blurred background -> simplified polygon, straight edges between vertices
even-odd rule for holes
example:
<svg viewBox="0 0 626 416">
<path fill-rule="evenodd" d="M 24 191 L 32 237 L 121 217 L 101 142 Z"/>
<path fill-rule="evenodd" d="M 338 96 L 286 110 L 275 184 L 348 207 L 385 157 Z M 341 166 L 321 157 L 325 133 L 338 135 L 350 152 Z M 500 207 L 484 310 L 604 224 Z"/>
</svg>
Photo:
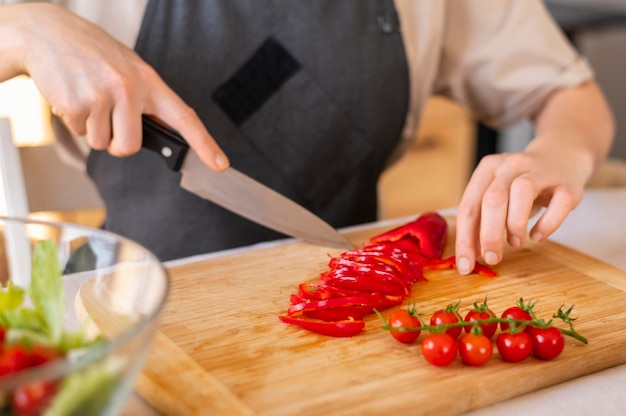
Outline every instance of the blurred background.
<svg viewBox="0 0 626 416">
<path fill-rule="evenodd" d="M 6 213 L 7 208 L 36 218 L 65 220 L 98 227 L 104 216 L 104 207 L 96 190 L 84 172 L 77 166 L 65 163 L 64 157 L 58 153 L 50 126 L 49 110 L 32 82 L 25 76 L 0 84 L 0 119 L 10 120 L 0 124 L 0 213 Z M 403 217 L 425 211 L 447 208 L 457 205 L 470 174 L 478 161 L 486 154 L 522 150 L 532 136 L 532 127 L 526 122 L 503 131 L 494 131 L 476 122 L 467 110 L 441 97 L 433 97 L 427 105 L 422 124 L 412 147 L 402 159 L 385 173 L 380 183 L 381 218 Z M 609 159 L 590 182 L 589 187 L 626 186 L 626 81 L 626 0 L 545 0 L 546 5 L 574 45 L 591 63 L 612 107 L 617 123 L 617 136 Z M 10 134 L 13 140 L 9 144 L 4 138 Z"/>
</svg>

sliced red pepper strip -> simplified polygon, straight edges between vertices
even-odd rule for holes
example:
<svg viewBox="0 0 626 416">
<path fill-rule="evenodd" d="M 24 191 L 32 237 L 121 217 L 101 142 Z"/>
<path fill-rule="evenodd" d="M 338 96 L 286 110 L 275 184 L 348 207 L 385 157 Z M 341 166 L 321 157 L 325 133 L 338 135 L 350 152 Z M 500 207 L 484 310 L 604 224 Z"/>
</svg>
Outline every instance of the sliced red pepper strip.
<svg viewBox="0 0 626 416">
<path fill-rule="evenodd" d="M 297 325 L 312 332 L 327 336 L 340 337 L 351 337 L 357 335 L 363 331 L 365 327 L 365 322 L 361 320 L 348 320 L 327 322 L 325 321 L 319 321 L 282 315 L 278 318 L 283 322 L 289 324 Z"/>
<path fill-rule="evenodd" d="M 340 297 L 322 300 L 309 300 L 293 305 L 288 309 L 287 314 L 291 316 L 302 313 L 308 310 L 330 309 L 337 308 L 341 308 L 362 306 L 370 309 L 375 307 L 375 309 L 389 304 L 393 302 L 381 296 L 357 296 L 353 297 Z M 355 309 L 356 312 L 363 309 Z"/>
<path fill-rule="evenodd" d="M 290 304 L 295 304 L 303 302 L 306 298 L 303 297 L 298 294 L 291 294 L 290 297 Z"/>
<path fill-rule="evenodd" d="M 425 266 L 424 265 L 424 270 L 437 270 L 452 269 L 456 269 L 456 260 L 455 256 L 453 256 L 443 259 L 435 259 Z M 498 275 L 493 269 L 486 265 L 480 263 L 476 260 L 474 268 L 472 272 L 486 277 L 494 277 Z"/>
<path fill-rule="evenodd" d="M 400 282 L 404 282 L 404 276 L 394 268 L 384 263 L 377 260 L 370 260 L 366 262 L 361 262 L 350 259 L 346 259 L 338 257 L 332 259 L 329 265 L 331 270 L 349 270 L 374 276 L 379 276 L 382 278 L 387 278 L 397 280 Z"/>
<path fill-rule="evenodd" d="M 358 290 L 365 292 L 380 292 L 386 295 L 400 296 L 399 295 L 407 296 L 406 289 L 393 281 L 389 280 L 384 280 L 379 277 L 375 277 L 364 274 L 357 274 L 351 273 L 341 274 L 344 272 L 335 270 L 326 274 L 322 278 L 325 284 L 341 289 Z"/>
<path fill-rule="evenodd" d="M 482 264 L 478 262 L 475 262 L 475 266 L 473 270 L 473 272 L 486 277 L 495 277 L 497 276 L 497 272 L 490 267 L 486 265 Z"/>
<path fill-rule="evenodd" d="M 434 259 L 424 266 L 424 270 L 428 271 L 431 270 L 441 270 L 452 269 L 456 268 L 456 261 L 455 256 L 451 256 L 446 258 L 440 259 Z"/>
<path fill-rule="evenodd" d="M 348 297 L 373 296 L 383 298 L 394 304 L 401 304 L 405 297 L 405 294 L 396 295 L 392 295 L 380 292 L 368 290 L 358 290 L 348 289 L 331 286 L 321 282 L 313 284 L 309 284 L 309 286 L 315 286 L 319 288 L 319 291 L 330 294 L 326 299 L 333 297 Z M 303 301 L 308 298 L 303 296 L 299 298 L 296 294 L 296 297 Z M 309 298 L 313 300 L 320 300 L 323 298 Z M 298 303 L 300 302 L 292 302 L 292 304 Z"/>
<path fill-rule="evenodd" d="M 306 311 L 302 314 L 306 317 L 316 319 L 328 322 L 348 320 L 363 320 L 363 316 L 367 315 L 369 312 L 364 314 L 360 314 L 353 311 L 338 310 L 332 309 L 321 309 L 319 310 L 314 310 Z"/>
<path fill-rule="evenodd" d="M 338 293 L 331 287 L 318 284 L 313 284 L 301 283 L 298 287 L 298 296 L 302 299 L 320 300 L 338 296 Z"/>
<path fill-rule="evenodd" d="M 384 263 L 377 260 L 364 263 L 338 257 L 336 257 L 330 260 L 330 275 L 334 277 L 355 277 L 366 276 L 383 280 L 381 281 L 395 282 L 402 287 L 404 292 L 408 297 L 410 294 L 410 286 L 403 275 L 399 273 L 396 269 Z"/>
<path fill-rule="evenodd" d="M 416 267 L 407 259 L 393 254 L 393 252 L 385 253 L 381 251 L 370 250 L 372 251 L 360 250 L 362 251 L 354 251 L 343 253 L 340 258 L 348 259 L 363 264 L 372 264 L 376 266 L 382 264 L 396 271 L 405 282 L 412 284 L 423 277 L 421 271 L 421 267 Z"/>
<path fill-rule="evenodd" d="M 426 258 L 421 254 L 420 242 L 414 238 L 399 238 L 401 239 L 394 240 L 374 242 L 371 241 L 362 248 L 362 250 L 380 250 L 386 252 L 390 252 L 399 253 L 412 256 L 416 255 L 426 260 Z"/>
<path fill-rule="evenodd" d="M 374 243 L 387 242 L 387 241 L 394 242 L 409 237 L 419 240 L 419 251 L 428 258 L 440 258 L 443 252 L 447 236 L 447 223 L 443 217 L 435 212 L 429 212 L 419 216 L 416 220 L 404 225 L 370 238 L 370 242 Z"/>
</svg>

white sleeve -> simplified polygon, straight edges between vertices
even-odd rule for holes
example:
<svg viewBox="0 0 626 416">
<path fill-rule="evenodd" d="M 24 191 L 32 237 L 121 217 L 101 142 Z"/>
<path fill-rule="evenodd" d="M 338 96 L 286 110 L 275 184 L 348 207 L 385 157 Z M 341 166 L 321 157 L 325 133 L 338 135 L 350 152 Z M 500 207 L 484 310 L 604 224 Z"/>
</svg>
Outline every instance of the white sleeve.
<svg viewBox="0 0 626 416">
<path fill-rule="evenodd" d="M 36 2 L 45 2 L 57 4 L 96 24 L 101 27 L 115 38 L 130 48 L 134 47 L 137 39 L 148 0 L 53 0 L 43 1 L 39 0 Z M 0 0 L 0 5 L 35 2 L 27 0 Z"/>
<path fill-rule="evenodd" d="M 593 78 L 593 73 L 589 65 L 574 49 L 553 20 L 540 0 L 466 0 L 448 3 L 442 54 L 434 90 L 467 106 L 479 119 L 496 128 L 506 127 L 536 112 L 550 93 L 559 88 L 573 86 Z"/>
</svg>

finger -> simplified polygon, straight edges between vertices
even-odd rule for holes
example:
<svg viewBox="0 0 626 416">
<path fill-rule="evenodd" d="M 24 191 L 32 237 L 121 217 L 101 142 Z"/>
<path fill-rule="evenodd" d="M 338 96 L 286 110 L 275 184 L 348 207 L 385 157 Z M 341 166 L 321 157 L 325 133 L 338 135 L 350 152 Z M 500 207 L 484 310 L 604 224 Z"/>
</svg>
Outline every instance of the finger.
<svg viewBox="0 0 626 416">
<path fill-rule="evenodd" d="M 493 180 L 495 173 L 494 169 L 497 165 L 497 159 L 493 156 L 488 156 L 482 159 L 472 175 L 464 192 L 458 207 L 455 249 L 457 269 L 462 274 L 468 274 L 473 270 L 477 255 L 480 251 L 479 240 L 479 228 L 481 213 L 482 196 L 489 185 Z"/>
<path fill-rule="evenodd" d="M 78 136 L 82 136 L 86 134 L 87 130 L 86 125 L 87 115 L 81 111 L 68 109 L 63 109 L 57 106 L 51 106 L 51 113 L 56 116 L 60 118 L 73 135 Z"/>
<path fill-rule="evenodd" d="M 154 92 L 149 105 L 146 109 L 146 113 L 156 116 L 181 134 L 181 135 L 196 152 L 202 161 L 211 168 L 217 171 L 221 171 L 229 166 L 229 160 L 212 136 L 211 136 L 202 122 L 193 109 L 183 102 L 184 101 L 163 83 L 159 91 Z"/>
<path fill-rule="evenodd" d="M 110 109 L 108 108 L 99 108 L 91 113 L 87 119 L 86 124 L 87 141 L 90 147 L 96 150 L 106 150 L 109 146 L 112 137 L 111 124 L 112 123 Z"/>
<path fill-rule="evenodd" d="M 112 136 L 108 150 L 111 155 L 120 157 L 132 155 L 141 149 L 142 139 L 141 110 L 126 99 L 116 101 L 112 114 Z"/>
<path fill-rule="evenodd" d="M 511 185 L 506 223 L 507 241 L 513 247 L 521 247 L 525 242 L 527 231 L 529 218 L 531 217 L 534 203 L 541 188 L 537 180 L 533 178 L 531 174 L 526 174 L 514 179 Z"/>
<path fill-rule="evenodd" d="M 582 192 L 575 193 L 563 188 L 558 188 L 554 193 L 546 209 L 533 227 L 530 232 L 530 236 L 533 241 L 538 242 L 543 241 L 549 237 L 563 222 L 567 216 L 578 204 L 582 197 Z"/>
<path fill-rule="evenodd" d="M 480 229 L 479 233 L 480 239 L 481 254 L 486 263 L 492 265 L 498 263 L 502 257 L 506 220 L 508 212 L 509 196 L 510 187 L 512 180 L 507 174 L 500 177 L 497 176 L 485 192 L 483 197 L 481 209 Z"/>
<path fill-rule="evenodd" d="M 511 194 L 513 183 L 518 180 L 523 188 L 528 187 L 528 173 L 532 167 L 532 158 L 520 153 L 508 154 L 505 160 L 498 167 L 493 181 L 483 195 L 480 229 L 480 244 L 482 257 L 487 264 L 496 264 L 501 261 L 503 253 L 505 235 L 507 234 L 507 223 L 511 206 L 517 206 L 519 200 L 519 195 L 515 195 L 516 199 L 511 200 Z M 519 220 L 520 211 L 512 213 L 516 222 L 525 224 L 526 219 Z M 521 212 L 526 210 L 525 203 L 521 202 Z M 525 195 L 520 199 L 524 201 Z"/>
</svg>

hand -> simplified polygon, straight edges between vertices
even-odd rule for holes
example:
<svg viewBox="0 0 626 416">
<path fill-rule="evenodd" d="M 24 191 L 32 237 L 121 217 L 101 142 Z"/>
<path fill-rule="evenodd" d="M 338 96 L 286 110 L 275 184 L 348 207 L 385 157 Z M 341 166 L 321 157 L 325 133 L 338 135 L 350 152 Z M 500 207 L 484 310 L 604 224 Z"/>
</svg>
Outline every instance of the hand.
<svg viewBox="0 0 626 416">
<path fill-rule="evenodd" d="M 597 166 L 604 160 L 611 146 L 615 127 L 611 112 L 596 82 L 590 81 L 576 87 L 564 88 L 556 91 L 549 97 L 534 117 L 536 136 L 522 153 L 490 155 L 484 158 L 475 170 L 462 197 L 457 214 L 457 232 L 455 252 L 457 260 L 457 268 L 462 275 L 470 273 L 477 258 L 482 257 L 487 264 L 494 265 L 502 260 L 505 237 L 511 246 L 519 247 L 524 244 L 528 228 L 529 220 L 540 207 L 546 208 L 529 231 L 530 238 L 537 242 L 545 240 L 561 225 L 571 210 L 575 208 L 582 199 L 584 186 Z"/>
<path fill-rule="evenodd" d="M 528 152 L 513 154 L 498 154 L 485 157 L 474 172 L 463 196 L 458 210 L 456 252 L 460 272 L 467 273 L 472 270 L 475 259 L 481 256 L 487 264 L 494 265 L 501 261 L 505 237 L 511 247 L 519 247 L 524 244 L 530 219 L 541 206 L 547 208 L 530 231 L 531 238 L 535 241 L 542 241 L 554 232 L 561 224 L 569 213 L 581 201 L 584 184 L 590 174 L 573 162 L 581 159 L 575 154 L 568 154 L 570 149 L 566 146 L 553 152 Z"/>
<path fill-rule="evenodd" d="M 126 156 L 141 150 L 141 114 L 152 115 L 179 132 L 207 165 L 217 171 L 228 167 L 228 160 L 194 111 L 175 93 L 164 82 L 155 71 L 134 52 L 117 41 L 99 27 L 60 7 L 49 4 L 34 3 L 0 7 L 0 25 L 12 25 L 14 36 L 19 37 L 19 53 L 4 54 L 7 58 L 0 68 L 0 76 L 12 75 L 8 68 L 19 68 L 21 72 L 31 76 L 42 94 L 50 104 L 53 113 L 61 118 L 75 135 L 85 135 L 90 146 L 97 150 L 108 150 L 112 155 Z M 5 37 L 5 45 L 13 40 Z M 0 44 L 0 51 L 8 49 Z"/>
</svg>

